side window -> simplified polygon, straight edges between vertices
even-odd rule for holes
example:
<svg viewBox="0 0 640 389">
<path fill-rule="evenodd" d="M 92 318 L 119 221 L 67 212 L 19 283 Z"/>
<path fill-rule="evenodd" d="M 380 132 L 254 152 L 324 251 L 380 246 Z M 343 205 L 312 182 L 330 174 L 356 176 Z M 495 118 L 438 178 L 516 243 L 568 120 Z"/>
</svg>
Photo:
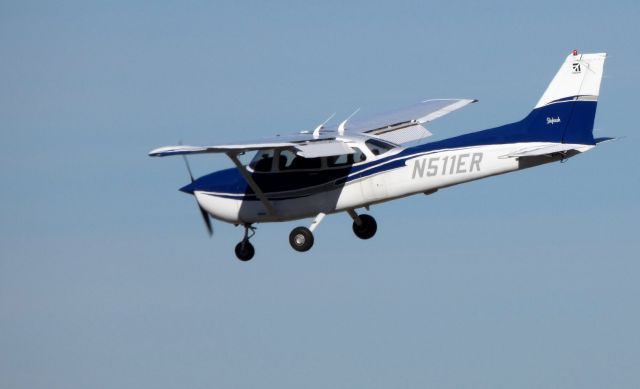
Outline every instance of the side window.
<svg viewBox="0 0 640 389">
<path fill-rule="evenodd" d="M 360 149 L 356 147 L 352 147 L 354 151 L 353 157 L 354 163 L 357 163 L 362 162 L 366 160 L 366 156 Z"/>
<path fill-rule="evenodd" d="M 332 156 L 328 157 L 327 162 L 327 166 L 330 167 L 338 167 L 345 166 L 351 164 L 353 164 L 353 155 L 351 154 L 341 154 L 343 155 Z"/>
<path fill-rule="evenodd" d="M 385 153 L 390 150 L 392 146 L 386 143 L 376 139 L 370 139 L 365 142 L 365 144 L 373 154 L 377 156 Z"/>
<path fill-rule="evenodd" d="M 274 150 L 261 150 L 263 151 L 258 151 L 253 159 L 250 164 L 250 166 L 254 171 L 261 172 L 270 172 L 272 169 L 274 154 Z"/>
<path fill-rule="evenodd" d="M 362 162 L 366 160 L 366 156 L 360 149 L 356 147 L 352 147 L 355 153 L 351 154 L 345 154 L 336 156 L 332 156 L 327 158 L 327 167 L 339 167 L 347 165 L 353 165 L 351 164 Z"/>
<path fill-rule="evenodd" d="M 313 169 L 321 169 L 321 158 L 305 158 L 298 156 L 293 152 L 289 150 L 284 150 L 280 152 L 279 159 L 279 170 L 290 170 Z"/>
<path fill-rule="evenodd" d="M 321 167 L 321 158 L 306 158 L 300 157 L 298 156 L 294 161 L 292 165 L 292 169 L 320 169 Z"/>
<path fill-rule="evenodd" d="M 289 170 L 293 168 L 292 166 L 296 157 L 295 153 L 289 150 L 283 150 L 279 152 L 278 166 L 279 170 Z"/>
</svg>

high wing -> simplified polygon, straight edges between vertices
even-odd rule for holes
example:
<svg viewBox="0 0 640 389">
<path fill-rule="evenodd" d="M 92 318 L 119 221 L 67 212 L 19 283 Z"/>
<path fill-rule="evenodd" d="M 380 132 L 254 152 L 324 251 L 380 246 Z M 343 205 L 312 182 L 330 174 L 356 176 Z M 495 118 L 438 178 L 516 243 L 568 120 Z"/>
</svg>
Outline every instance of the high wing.
<svg viewBox="0 0 640 389">
<path fill-rule="evenodd" d="M 464 107 L 469 104 L 477 102 L 479 100 L 471 99 L 434 99 L 423 101 L 405 108 L 389 112 L 360 120 L 356 119 L 350 121 L 344 127 L 345 132 L 355 132 L 369 135 L 373 135 L 396 144 L 402 144 L 422 139 L 432 135 L 422 124 L 432 121 L 447 114 Z"/>
<path fill-rule="evenodd" d="M 205 146 L 193 146 L 181 145 L 161 147 L 153 150 L 149 152 L 149 156 L 156 156 L 161 157 L 175 155 L 202 154 L 205 153 L 238 153 L 248 151 L 266 149 L 276 149 L 289 148 L 294 146 L 294 143 L 290 142 L 275 142 L 267 140 L 262 142 L 256 143 L 232 144 L 228 144 Z"/>
<path fill-rule="evenodd" d="M 194 154 L 213 153 L 240 154 L 242 152 L 267 149 L 290 149 L 295 151 L 299 155 L 306 158 L 310 158 L 339 155 L 344 154 L 352 154 L 353 150 L 349 147 L 341 140 L 325 135 L 316 139 L 311 133 L 302 133 L 293 135 L 255 141 L 239 144 L 226 144 L 206 146 L 188 146 L 184 145 L 170 146 L 163 147 L 152 150 L 148 155 L 161 157 L 165 156 Z"/>
<path fill-rule="evenodd" d="M 338 126 L 319 126 L 312 132 L 308 131 L 290 135 L 236 143 L 205 146 L 190 146 L 182 145 L 162 147 L 152 150 L 148 155 L 161 157 L 165 156 L 210 153 L 227 153 L 237 154 L 248 151 L 267 149 L 293 149 L 299 155 L 306 158 L 311 158 L 353 153 L 352 149 L 346 145 L 340 137 L 348 134 L 376 137 L 397 144 L 402 144 L 428 137 L 432 134 L 421 125 L 433 120 L 477 101 L 469 99 L 437 99 L 429 100 L 401 109 L 362 119 L 345 120 Z"/>
</svg>

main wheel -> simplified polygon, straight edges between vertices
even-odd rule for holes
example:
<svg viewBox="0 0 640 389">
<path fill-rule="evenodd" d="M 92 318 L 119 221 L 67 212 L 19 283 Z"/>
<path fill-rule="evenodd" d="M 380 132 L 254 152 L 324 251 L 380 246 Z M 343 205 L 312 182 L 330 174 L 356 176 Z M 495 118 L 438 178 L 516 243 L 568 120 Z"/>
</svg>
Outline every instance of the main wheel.
<svg viewBox="0 0 640 389">
<path fill-rule="evenodd" d="M 255 253 L 255 250 L 252 244 L 248 240 L 243 242 L 238 243 L 235 248 L 235 253 L 238 259 L 242 261 L 248 261 L 252 259 Z"/>
<path fill-rule="evenodd" d="M 363 214 L 359 216 L 361 222 L 360 226 L 354 221 L 352 226 L 354 234 L 361 239 L 368 239 L 372 238 L 375 234 L 377 230 L 377 224 L 375 220 L 371 215 Z"/>
<path fill-rule="evenodd" d="M 292 248 L 297 251 L 302 252 L 308 251 L 313 245 L 314 241 L 313 233 L 309 229 L 305 227 L 295 227 L 291 232 L 289 237 L 289 241 Z"/>
</svg>

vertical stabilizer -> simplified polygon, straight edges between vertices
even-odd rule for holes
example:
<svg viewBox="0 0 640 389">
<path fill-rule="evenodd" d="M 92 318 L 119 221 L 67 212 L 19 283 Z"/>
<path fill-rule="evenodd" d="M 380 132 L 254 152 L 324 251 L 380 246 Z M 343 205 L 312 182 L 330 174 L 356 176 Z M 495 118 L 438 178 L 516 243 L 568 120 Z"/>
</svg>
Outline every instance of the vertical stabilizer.
<svg viewBox="0 0 640 389">
<path fill-rule="evenodd" d="M 529 116 L 524 121 L 528 133 L 535 139 L 560 143 L 585 144 L 595 144 L 593 133 L 593 125 L 603 72 L 604 62 L 606 57 L 606 53 L 578 54 L 575 50 L 566 59 Z"/>
<path fill-rule="evenodd" d="M 598 98 L 602 79 L 604 62 L 606 57 L 606 53 L 580 54 L 575 51 L 566 58 L 566 59 L 541 98 L 534 108 L 538 108 L 557 101 L 575 97 L 588 97 L 594 100 Z"/>
</svg>

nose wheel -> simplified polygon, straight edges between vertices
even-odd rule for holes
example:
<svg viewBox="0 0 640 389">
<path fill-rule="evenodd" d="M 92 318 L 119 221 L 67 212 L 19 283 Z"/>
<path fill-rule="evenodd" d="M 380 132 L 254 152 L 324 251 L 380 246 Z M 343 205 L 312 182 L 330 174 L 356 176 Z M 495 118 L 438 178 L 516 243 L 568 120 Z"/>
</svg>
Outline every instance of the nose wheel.
<svg viewBox="0 0 640 389">
<path fill-rule="evenodd" d="M 248 241 L 255 233 L 255 228 L 250 225 L 245 225 L 245 232 L 243 240 L 236 245 L 235 249 L 235 253 L 238 259 L 242 261 L 248 261 L 252 259 L 255 254 L 255 250 L 253 245 Z M 251 233 L 248 232 L 251 231 Z"/>
<path fill-rule="evenodd" d="M 254 246 L 248 241 L 242 241 L 236 245 L 235 249 L 235 253 L 238 259 L 242 261 L 248 261 L 252 259 L 255 253 Z"/>
</svg>

